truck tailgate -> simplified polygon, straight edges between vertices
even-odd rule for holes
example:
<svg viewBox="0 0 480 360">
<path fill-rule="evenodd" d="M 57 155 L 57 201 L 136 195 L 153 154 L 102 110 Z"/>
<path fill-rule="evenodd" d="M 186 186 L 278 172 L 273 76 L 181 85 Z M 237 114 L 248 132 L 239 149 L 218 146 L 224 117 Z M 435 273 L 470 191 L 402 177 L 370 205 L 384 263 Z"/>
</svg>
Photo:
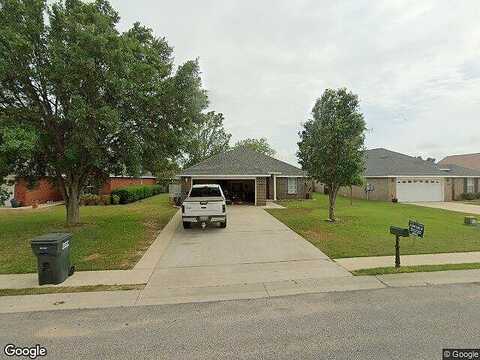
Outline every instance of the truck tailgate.
<svg viewBox="0 0 480 360">
<path fill-rule="evenodd" d="M 184 202 L 185 211 L 184 215 L 189 216 L 201 216 L 218 215 L 223 213 L 223 200 L 206 200 L 208 199 L 194 201 L 193 199 L 188 199 L 190 200 Z"/>
</svg>

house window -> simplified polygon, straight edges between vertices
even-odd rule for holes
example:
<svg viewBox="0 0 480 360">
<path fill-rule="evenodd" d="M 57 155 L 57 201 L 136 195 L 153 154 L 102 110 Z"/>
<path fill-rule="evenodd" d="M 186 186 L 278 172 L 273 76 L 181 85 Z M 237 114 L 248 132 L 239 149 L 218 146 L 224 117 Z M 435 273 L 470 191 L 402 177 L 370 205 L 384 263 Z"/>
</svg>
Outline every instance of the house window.
<svg viewBox="0 0 480 360">
<path fill-rule="evenodd" d="M 297 194 L 297 178 L 287 178 L 288 180 L 288 194 Z"/>
<path fill-rule="evenodd" d="M 473 193 L 475 192 L 474 185 L 474 179 L 472 178 L 467 178 L 467 183 L 466 192 L 469 193 Z"/>
</svg>

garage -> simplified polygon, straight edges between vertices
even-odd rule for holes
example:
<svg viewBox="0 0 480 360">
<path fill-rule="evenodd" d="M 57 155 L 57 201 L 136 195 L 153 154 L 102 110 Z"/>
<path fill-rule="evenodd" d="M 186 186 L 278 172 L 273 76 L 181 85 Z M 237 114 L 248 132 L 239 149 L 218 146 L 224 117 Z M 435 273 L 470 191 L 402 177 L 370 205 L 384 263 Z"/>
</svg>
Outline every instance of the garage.
<svg viewBox="0 0 480 360">
<path fill-rule="evenodd" d="M 221 186 L 228 203 L 238 205 L 255 205 L 255 179 L 222 179 L 218 178 L 206 179 L 197 179 L 193 178 L 193 184 L 218 184 Z"/>
<path fill-rule="evenodd" d="M 397 197 L 399 202 L 432 202 L 443 201 L 444 197 L 444 183 L 442 178 L 397 178 Z"/>
</svg>

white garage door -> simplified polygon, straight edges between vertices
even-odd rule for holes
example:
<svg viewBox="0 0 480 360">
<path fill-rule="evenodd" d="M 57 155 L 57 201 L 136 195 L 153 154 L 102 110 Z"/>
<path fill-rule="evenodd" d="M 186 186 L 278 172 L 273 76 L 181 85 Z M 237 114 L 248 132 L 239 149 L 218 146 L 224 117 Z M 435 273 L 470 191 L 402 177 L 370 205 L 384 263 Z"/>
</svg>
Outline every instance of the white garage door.
<svg viewBox="0 0 480 360">
<path fill-rule="evenodd" d="M 399 178 L 397 181 L 397 197 L 399 202 L 431 202 L 442 201 L 444 200 L 443 191 L 444 188 L 443 183 L 443 179 L 427 178 L 422 179 L 418 178 Z"/>
</svg>

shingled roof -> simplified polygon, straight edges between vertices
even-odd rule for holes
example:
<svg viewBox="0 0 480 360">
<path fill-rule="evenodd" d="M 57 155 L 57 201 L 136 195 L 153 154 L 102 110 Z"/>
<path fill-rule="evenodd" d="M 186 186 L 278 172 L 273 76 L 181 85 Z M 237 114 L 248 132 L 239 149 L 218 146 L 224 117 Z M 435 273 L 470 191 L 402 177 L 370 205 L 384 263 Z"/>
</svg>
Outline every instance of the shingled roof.
<svg viewBox="0 0 480 360">
<path fill-rule="evenodd" d="M 455 165 L 449 166 L 439 166 L 435 163 L 382 148 L 366 150 L 367 166 L 366 177 L 404 176 L 440 176 L 444 177 L 455 176 L 480 176 L 480 172 L 475 170 Z"/>
<path fill-rule="evenodd" d="M 471 154 L 453 155 L 446 157 L 438 163 L 440 166 L 453 165 L 461 166 L 465 168 L 475 169 L 480 171 L 480 153 L 475 153 Z"/>
<path fill-rule="evenodd" d="M 450 175 L 471 177 L 472 176 L 476 177 L 480 177 L 480 170 L 472 169 L 464 167 L 454 164 L 447 164 L 441 165 L 437 164 L 440 169 Z"/>
<path fill-rule="evenodd" d="M 239 175 L 250 176 L 254 175 L 265 176 L 269 176 L 273 173 L 279 176 L 307 176 L 304 171 L 294 166 L 259 152 L 254 151 L 246 147 L 238 147 L 228 151 L 215 155 L 197 164 L 182 171 L 178 176 L 188 176 L 203 175 L 220 176 Z"/>
</svg>

